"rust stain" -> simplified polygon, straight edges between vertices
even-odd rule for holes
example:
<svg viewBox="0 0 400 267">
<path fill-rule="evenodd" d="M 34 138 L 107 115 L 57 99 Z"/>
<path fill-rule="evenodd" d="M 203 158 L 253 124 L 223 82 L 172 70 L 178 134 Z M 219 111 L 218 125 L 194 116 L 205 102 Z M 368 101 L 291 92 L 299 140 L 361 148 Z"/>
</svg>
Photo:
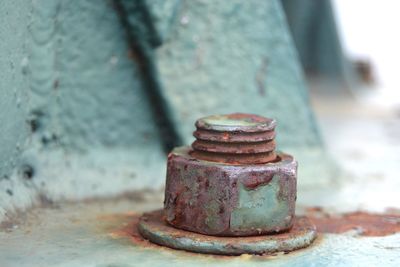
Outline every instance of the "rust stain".
<svg viewBox="0 0 400 267">
<path fill-rule="evenodd" d="M 248 154 L 221 153 L 210 152 L 194 150 L 189 154 L 197 159 L 221 163 L 224 163 L 232 165 L 242 165 L 259 164 L 270 163 L 274 162 L 279 161 L 278 157 L 274 151 L 264 153 Z"/>
<path fill-rule="evenodd" d="M 319 233 L 343 233 L 352 230 L 356 230 L 359 235 L 364 236 L 384 236 L 394 234 L 400 232 L 400 213 L 393 212 L 380 214 L 376 213 L 371 213 L 359 211 L 350 213 L 338 214 L 333 215 L 326 212 L 321 208 L 316 207 L 307 209 L 307 216 L 316 226 Z"/>
<path fill-rule="evenodd" d="M 275 174 L 270 174 L 262 176 L 256 173 L 251 173 L 246 180 L 242 181 L 242 182 L 247 189 L 252 190 L 253 190 L 262 185 L 265 185 L 269 183 L 272 179 L 274 175 Z"/>
<path fill-rule="evenodd" d="M 273 130 L 258 132 L 252 132 L 248 133 L 236 131 L 237 132 L 221 132 L 201 129 L 197 129 L 197 130 L 193 132 L 193 135 L 196 139 L 200 140 L 220 142 L 239 142 L 237 143 L 244 142 L 259 142 L 273 140 L 275 137 L 275 131 Z"/>
<path fill-rule="evenodd" d="M 274 150 L 276 145 L 274 140 L 262 142 L 250 142 L 236 143 L 232 144 L 227 142 L 218 142 L 212 141 L 196 140 L 192 145 L 193 149 L 207 152 L 226 153 L 236 154 L 253 153 L 261 153 L 270 152 Z"/>
<path fill-rule="evenodd" d="M 115 214 L 105 217 L 98 218 L 104 221 L 110 220 L 116 222 L 121 222 L 117 226 L 112 223 L 112 225 L 109 229 L 109 236 L 115 239 L 128 239 L 132 244 L 143 247 L 159 248 L 159 246 L 150 242 L 142 237 L 139 233 L 137 229 L 137 225 L 141 214 Z"/>
</svg>

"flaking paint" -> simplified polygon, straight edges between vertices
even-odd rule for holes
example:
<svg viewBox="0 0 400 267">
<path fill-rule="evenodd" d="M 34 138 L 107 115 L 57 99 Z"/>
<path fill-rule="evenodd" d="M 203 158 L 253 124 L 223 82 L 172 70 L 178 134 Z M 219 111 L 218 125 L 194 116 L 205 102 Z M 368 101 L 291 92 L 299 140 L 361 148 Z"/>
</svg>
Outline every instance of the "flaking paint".
<svg viewBox="0 0 400 267">
<path fill-rule="evenodd" d="M 280 182 L 281 178 L 279 175 L 274 175 L 271 181 L 265 184 L 262 184 L 254 188 L 249 188 L 241 183 L 238 188 L 239 191 L 238 196 L 238 205 L 232 210 L 230 222 L 230 226 L 234 231 L 243 229 L 244 228 L 249 228 L 260 229 L 267 225 L 273 229 L 275 225 L 277 228 L 282 227 L 282 222 L 286 222 L 289 226 L 291 221 L 290 208 L 291 203 L 288 203 L 288 194 L 280 195 L 281 187 L 282 183 Z M 291 198 L 290 201 L 294 201 Z"/>
</svg>

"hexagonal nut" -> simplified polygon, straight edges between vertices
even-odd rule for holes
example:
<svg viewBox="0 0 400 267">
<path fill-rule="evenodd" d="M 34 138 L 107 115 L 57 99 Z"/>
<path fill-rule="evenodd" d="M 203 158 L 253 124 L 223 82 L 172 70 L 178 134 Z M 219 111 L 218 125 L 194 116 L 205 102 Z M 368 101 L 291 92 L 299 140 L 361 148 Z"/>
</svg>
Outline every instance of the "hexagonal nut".
<svg viewBox="0 0 400 267">
<path fill-rule="evenodd" d="M 295 210 L 297 175 L 297 163 L 292 156 L 277 152 L 278 157 L 276 161 L 271 163 L 248 165 L 232 165 L 196 159 L 190 155 L 191 147 L 180 147 L 174 149 L 169 155 L 168 159 L 164 209 L 166 221 L 171 225 L 177 228 L 208 235 L 223 236 L 245 236 L 281 232 L 291 228 L 295 217 Z"/>
</svg>

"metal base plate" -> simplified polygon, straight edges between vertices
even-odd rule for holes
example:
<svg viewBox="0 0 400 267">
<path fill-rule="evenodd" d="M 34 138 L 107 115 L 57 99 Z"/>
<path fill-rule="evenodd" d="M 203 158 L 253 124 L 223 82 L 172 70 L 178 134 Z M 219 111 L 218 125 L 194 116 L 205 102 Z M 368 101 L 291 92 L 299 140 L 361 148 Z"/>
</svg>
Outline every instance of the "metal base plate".
<svg viewBox="0 0 400 267">
<path fill-rule="evenodd" d="M 139 220 L 138 229 L 142 236 L 154 243 L 172 248 L 194 252 L 211 254 L 230 255 L 253 254 L 268 254 L 291 251 L 309 246 L 313 242 L 317 235 L 316 227 L 305 217 L 296 217 L 293 228 L 289 231 L 284 233 L 269 235 L 242 237 L 220 237 L 204 235 L 175 228 L 165 223 L 162 210 L 158 210 L 149 213 L 145 213 Z"/>
</svg>

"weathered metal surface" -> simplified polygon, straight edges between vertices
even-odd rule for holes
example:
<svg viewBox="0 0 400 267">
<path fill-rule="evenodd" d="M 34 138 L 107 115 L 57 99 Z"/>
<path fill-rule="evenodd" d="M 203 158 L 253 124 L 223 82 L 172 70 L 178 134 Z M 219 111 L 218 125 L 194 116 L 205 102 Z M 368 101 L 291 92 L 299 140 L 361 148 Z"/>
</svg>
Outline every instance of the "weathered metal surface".
<svg viewBox="0 0 400 267">
<path fill-rule="evenodd" d="M 330 214 L 322 209 L 320 208 L 311 208 L 307 209 L 307 217 L 317 226 L 318 232 L 325 233 L 342 233 L 355 230 L 357 235 L 366 236 L 385 236 L 400 232 L 400 212 L 390 212 L 378 214 L 379 213 L 371 213 L 359 211 L 350 213 L 338 214 Z"/>
<path fill-rule="evenodd" d="M 226 256 L 209 254 L 193 253 L 161 246 L 144 239 L 137 230 L 138 219 L 142 213 L 161 208 L 160 203 L 162 196 L 157 192 L 140 193 L 139 200 L 133 201 L 132 197 L 136 199 L 136 195 L 128 195 L 124 198 L 112 199 L 101 199 L 76 203 L 57 203 L 57 207 L 35 208 L 26 214 L 10 227 L 10 232 L 5 232 L 0 229 L 0 267 L 30 267 L 34 266 L 49 267 L 67 267 L 86 266 L 99 267 L 112 266 L 135 267 L 139 266 L 188 267 L 220 266 L 231 267 L 281 267 L 293 266 L 297 267 L 322 266 L 384 266 L 396 267 L 400 266 L 399 250 L 400 234 L 378 237 L 362 237 L 345 234 L 319 234 L 317 239 L 309 247 L 288 253 L 276 253 L 265 255 L 258 255 Z M 334 186 L 332 192 L 338 189 Z M 320 202 L 317 197 L 315 203 Z M 317 192 L 313 195 L 318 196 Z"/>
<path fill-rule="evenodd" d="M 202 118 L 196 121 L 196 127 L 199 129 L 228 132 L 259 132 L 270 131 L 274 129 L 276 125 L 276 121 L 273 119 L 262 117 L 257 115 L 241 113 L 232 113 L 234 114 L 218 115 L 214 115 Z"/>
<path fill-rule="evenodd" d="M 189 147 L 181 147 L 173 150 L 168 157 L 167 176 L 165 195 L 165 212 L 167 222 L 176 227 L 204 234 L 224 236 L 235 236 L 254 235 L 281 231 L 289 229 L 293 223 L 296 195 L 296 180 L 297 164 L 293 157 L 282 153 L 278 153 L 280 161 L 264 164 L 242 165 L 233 165 L 207 161 L 195 158 L 189 153 L 193 150 Z"/>
<path fill-rule="evenodd" d="M 166 224 L 163 219 L 163 212 L 160 210 L 145 214 L 140 218 L 138 228 L 140 233 L 146 238 L 155 243 L 177 249 L 203 253 L 230 255 L 251 254 L 267 254 L 279 252 L 286 252 L 291 251 L 305 247 L 311 244 L 317 235 L 315 226 L 305 217 L 297 217 L 291 231 L 279 234 L 271 235 L 262 235 L 238 238 L 234 237 L 221 237 L 209 236 L 191 232 L 175 228 Z"/>
<path fill-rule="evenodd" d="M 193 135 L 202 137 L 193 142 L 192 147 L 182 147 L 174 149 L 169 155 L 168 160 L 164 208 L 167 222 L 177 228 L 208 235 L 221 236 L 247 236 L 281 232 L 288 230 L 292 227 L 294 218 L 296 195 L 297 173 L 297 163 L 292 156 L 275 152 L 274 130 L 276 125 L 275 120 L 251 114 L 236 113 L 225 115 L 215 115 L 202 118 L 196 121 L 197 130 Z M 231 141 L 237 134 L 241 137 Z"/>
<path fill-rule="evenodd" d="M 270 131 L 250 133 L 236 132 L 232 133 L 226 132 L 221 132 L 205 130 L 197 129 L 193 134 L 196 139 L 200 140 L 204 140 L 222 142 L 244 142 L 242 141 L 251 142 L 257 142 L 271 140 L 275 138 L 275 131 Z"/>
</svg>

